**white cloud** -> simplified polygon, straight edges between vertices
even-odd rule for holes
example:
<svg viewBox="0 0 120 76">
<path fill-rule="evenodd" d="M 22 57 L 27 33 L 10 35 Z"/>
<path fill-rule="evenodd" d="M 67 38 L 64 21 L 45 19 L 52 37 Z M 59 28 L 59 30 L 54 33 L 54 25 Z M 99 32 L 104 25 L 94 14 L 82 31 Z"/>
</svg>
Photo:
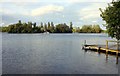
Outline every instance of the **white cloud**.
<svg viewBox="0 0 120 76">
<path fill-rule="evenodd" d="M 84 2 L 111 2 L 113 0 L 67 0 L 71 3 L 75 3 Z"/>
<path fill-rule="evenodd" d="M 4 9 L 0 10 L 1 13 L 3 14 L 12 15 L 19 14 L 29 16 L 30 15 L 29 12 L 24 9 L 19 9 L 19 11 L 17 10 L 13 11 L 10 9 L 2 8 Z M 23 12 L 20 12 L 21 11 Z"/>
<path fill-rule="evenodd" d="M 48 3 L 53 2 L 66 2 L 68 0 L 1 0 L 1 2 L 21 2 L 19 3 L 26 2 L 50 2 Z"/>
<path fill-rule="evenodd" d="M 50 2 L 48 3 L 53 2 L 62 2 L 73 3 L 86 2 L 111 2 L 113 0 L 1 0 L 0 2 L 15 2 L 19 3 L 28 2 Z M 116 1 L 118 0 L 114 0 Z"/>
<path fill-rule="evenodd" d="M 1 23 L 0 26 L 3 26 L 4 24 L 5 23 Z"/>
<path fill-rule="evenodd" d="M 20 7 L 18 7 L 14 6 L 16 7 L 11 9 L 6 8 L 0 9 L 0 13 L 6 14 L 9 15 L 20 14 L 26 16 L 40 16 L 45 14 L 54 13 L 52 12 L 57 12 L 57 13 L 62 11 L 63 9 L 64 11 L 64 7 L 63 6 L 53 5 L 46 5 L 48 6 L 43 6 L 33 9 L 31 9 L 31 10 Z M 20 9 L 18 10 L 16 10 L 16 8 Z M 15 11 L 12 11 L 13 10 Z"/>
<path fill-rule="evenodd" d="M 31 15 L 34 16 L 42 15 L 47 14 L 53 12 L 59 12 L 63 10 L 65 8 L 62 6 L 53 5 L 49 5 L 47 6 L 43 6 L 39 8 L 32 10 Z"/>
<path fill-rule="evenodd" d="M 12 13 L 10 9 L 5 9 L 5 8 L 0 11 L 1 12 L 4 14 L 14 14 L 15 12 L 16 11 L 12 11 Z"/>
<path fill-rule="evenodd" d="M 70 3 L 75 3 L 82 2 L 80 0 L 69 0 Z"/>
<path fill-rule="evenodd" d="M 20 3 L 25 2 L 38 2 L 40 0 L 1 0 L 1 2 L 16 2 Z"/>
<path fill-rule="evenodd" d="M 91 22 L 96 23 L 98 21 L 93 21 Z"/>
<path fill-rule="evenodd" d="M 1 12 L 4 10 L 0 9 L 0 13 Z"/>
<path fill-rule="evenodd" d="M 100 17 L 100 13 L 101 13 L 99 9 L 99 8 L 103 8 L 107 5 L 104 3 L 93 3 L 93 4 L 84 8 L 79 11 L 79 16 L 81 17 L 80 20 L 94 19 L 99 18 Z"/>
</svg>

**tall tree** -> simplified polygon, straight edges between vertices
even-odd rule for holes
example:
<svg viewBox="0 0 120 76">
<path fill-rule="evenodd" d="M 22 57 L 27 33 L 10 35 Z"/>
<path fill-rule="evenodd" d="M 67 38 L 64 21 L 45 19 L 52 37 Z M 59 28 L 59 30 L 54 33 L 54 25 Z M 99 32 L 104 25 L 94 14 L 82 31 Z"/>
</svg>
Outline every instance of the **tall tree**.
<svg viewBox="0 0 120 76">
<path fill-rule="evenodd" d="M 99 25 L 94 25 L 93 24 L 92 29 L 93 34 L 95 32 L 96 33 L 100 33 L 102 30 Z"/>
<path fill-rule="evenodd" d="M 44 30 L 46 33 L 47 29 L 47 24 L 45 22 L 44 26 Z"/>
<path fill-rule="evenodd" d="M 42 29 L 40 29 L 42 34 L 44 31 L 43 23 L 41 22 L 40 28 Z"/>
<path fill-rule="evenodd" d="M 70 24 L 70 31 L 72 34 L 73 25 L 71 21 Z"/>
<path fill-rule="evenodd" d="M 55 31 L 54 23 L 52 21 L 51 23 L 51 30 L 50 28 L 51 33 L 54 33 Z"/>
<path fill-rule="evenodd" d="M 50 22 L 48 22 L 47 32 L 48 30 L 50 33 L 50 27 L 51 29 Z"/>
<path fill-rule="evenodd" d="M 37 22 L 33 23 L 33 27 L 35 28 L 36 27 L 36 23 Z"/>
<path fill-rule="evenodd" d="M 18 23 L 21 24 L 21 20 L 19 20 Z"/>
<path fill-rule="evenodd" d="M 31 33 L 32 31 L 32 22 L 28 22 L 27 29 L 27 33 Z"/>
<path fill-rule="evenodd" d="M 117 2 L 114 1 L 112 2 L 109 4 L 108 3 L 108 7 L 105 7 L 107 8 L 103 10 L 100 8 L 101 13 L 100 16 L 104 19 L 102 20 L 106 21 L 106 26 L 108 33 L 108 35 L 112 37 L 113 38 L 117 38 L 115 39 L 120 40 L 120 1 L 115 1 Z"/>
<path fill-rule="evenodd" d="M 92 33 L 92 25 L 84 25 L 83 27 L 82 25 L 81 31 L 84 33 Z"/>
<path fill-rule="evenodd" d="M 17 33 L 21 33 L 22 29 L 22 23 L 20 19 L 16 25 L 15 23 L 15 28 L 14 29 Z"/>
</svg>

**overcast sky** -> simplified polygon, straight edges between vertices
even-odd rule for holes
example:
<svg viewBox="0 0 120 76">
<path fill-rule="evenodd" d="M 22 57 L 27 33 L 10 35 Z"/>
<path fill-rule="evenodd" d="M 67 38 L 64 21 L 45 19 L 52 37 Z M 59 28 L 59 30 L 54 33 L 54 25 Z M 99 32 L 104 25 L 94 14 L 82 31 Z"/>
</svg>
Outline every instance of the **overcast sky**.
<svg viewBox="0 0 120 76">
<path fill-rule="evenodd" d="M 36 22 L 38 26 L 40 23 L 41 22 L 51 22 L 51 21 L 55 23 L 55 24 L 60 23 L 66 23 L 68 24 L 72 21 L 75 27 L 79 26 L 80 27 L 85 24 L 99 24 L 104 30 L 104 27 L 102 25 L 104 22 L 100 16 L 100 13 L 99 8 L 103 8 L 104 9 L 107 5 L 108 3 L 112 1 L 113 0 L 3 0 L 2 2 L 1 0 L 0 7 L 1 25 L 5 26 L 6 25 L 10 24 L 15 23 L 19 20 L 22 20 L 22 22 L 27 22 L 29 21 Z"/>
</svg>

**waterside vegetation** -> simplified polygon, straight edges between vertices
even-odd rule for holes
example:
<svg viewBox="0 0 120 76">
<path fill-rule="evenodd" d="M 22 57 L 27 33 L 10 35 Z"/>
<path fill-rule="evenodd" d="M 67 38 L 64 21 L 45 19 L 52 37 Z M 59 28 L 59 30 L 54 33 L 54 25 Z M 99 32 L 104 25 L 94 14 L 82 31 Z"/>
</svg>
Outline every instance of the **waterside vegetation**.
<svg viewBox="0 0 120 76">
<path fill-rule="evenodd" d="M 16 33 L 43 33 L 47 32 L 52 33 L 100 33 L 104 31 L 99 27 L 101 26 L 97 25 L 84 25 L 80 28 L 81 27 L 73 27 L 73 23 L 71 21 L 69 25 L 68 25 L 65 23 L 63 23 L 55 25 L 53 22 L 43 23 L 42 22 L 38 25 L 34 22 L 35 23 L 30 22 L 26 23 L 22 23 L 20 19 L 18 22 L 19 23 L 12 24 L 8 26 L 4 27 L 0 27 L 1 28 L 1 32 Z"/>
<path fill-rule="evenodd" d="M 105 8 L 107 9 L 104 9 L 100 8 L 101 14 L 100 15 L 102 18 L 106 23 L 107 24 L 104 24 L 107 30 L 109 36 L 113 38 L 117 38 L 115 39 L 120 40 L 120 1 L 114 1 L 114 0 L 110 3 L 109 3 L 107 7 Z"/>
</svg>

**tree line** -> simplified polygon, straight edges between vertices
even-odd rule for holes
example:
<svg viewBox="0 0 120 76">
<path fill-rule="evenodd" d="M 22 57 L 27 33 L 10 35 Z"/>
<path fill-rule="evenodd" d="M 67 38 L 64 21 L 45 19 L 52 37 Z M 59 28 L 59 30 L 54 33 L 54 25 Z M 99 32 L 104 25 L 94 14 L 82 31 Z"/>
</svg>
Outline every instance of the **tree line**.
<svg viewBox="0 0 120 76">
<path fill-rule="evenodd" d="M 72 29 L 75 30 L 72 32 L 76 31 L 74 32 L 83 33 L 100 33 L 105 31 L 101 29 L 99 25 L 83 25 L 82 28 L 78 27 L 76 29 Z"/>
<path fill-rule="evenodd" d="M 42 33 L 46 32 L 53 33 L 76 33 L 74 32 L 81 33 L 101 33 L 102 31 L 102 30 L 99 25 L 83 25 L 82 28 L 78 27 L 77 28 L 73 28 L 73 24 L 71 21 L 68 26 L 66 23 L 63 23 L 55 25 L 54 24 L 53 22 L 43 23 L 41 22 L 39 26 L 36 25 L 36 23 L 29 22 L 27 23 L 22 23 L 20 19 L 18 22 L 19 23 L 9 25 L 8 27 L 2 27 L 2 31 L 1 29 L 2 32 L 15 33 Z"/>
</svg>

